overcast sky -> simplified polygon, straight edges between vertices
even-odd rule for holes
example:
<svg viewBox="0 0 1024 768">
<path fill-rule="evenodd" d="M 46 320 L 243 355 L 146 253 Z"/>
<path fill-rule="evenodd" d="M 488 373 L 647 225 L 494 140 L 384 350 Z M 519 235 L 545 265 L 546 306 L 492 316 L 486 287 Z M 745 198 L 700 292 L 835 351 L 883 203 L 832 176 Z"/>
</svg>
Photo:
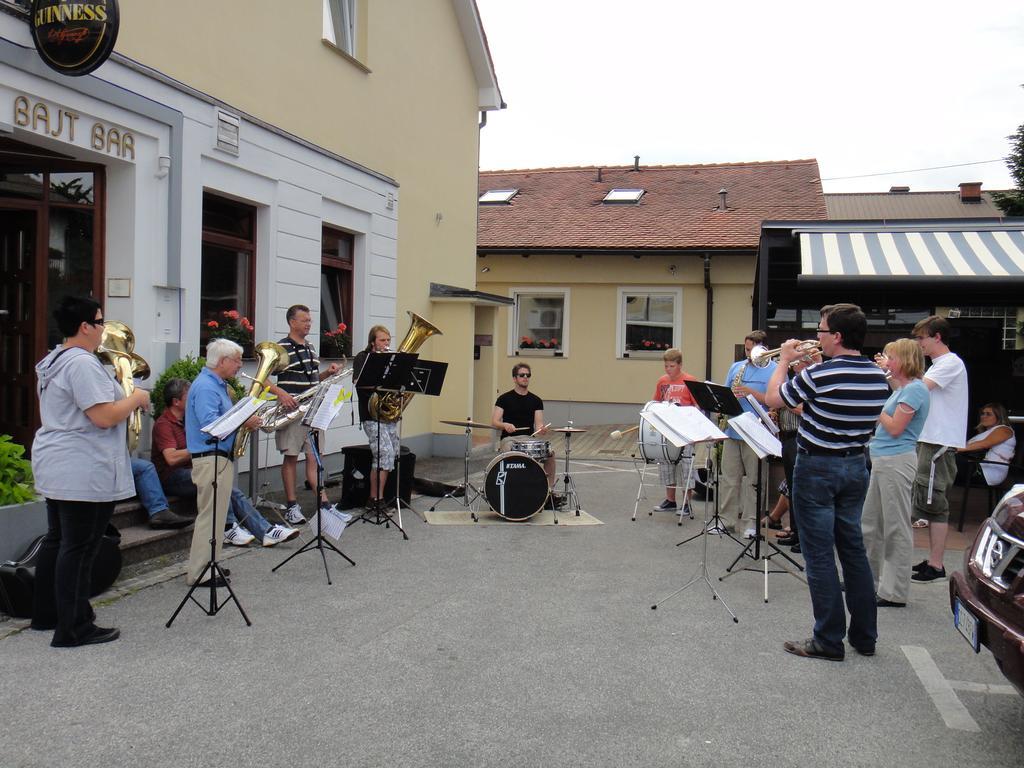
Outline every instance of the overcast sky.
<svg viewBox="0 0 1024 768">
<path fill-rule="evenodd" d="M 982 181 L 986 190 L 1013 186 L 1004 162 L 847 180 L 837 178 L 1005 158 L 1010 146 L 1007 138 L 1024 120 L 1024 0 L 862 0 L 856 4 L 798 0 L 707 2 L 680 0 L 477 0 L 507 109 L 490 113 L 480 141 L 482 170 L 581 165 L 628 165 L 638 153 L 642 164 L 679 164 L 817 158 L 826 192 L 887 191 L 891 185 L 909 185 L 912 190 L 953 190 L 961 181 Z"/>
</svg>

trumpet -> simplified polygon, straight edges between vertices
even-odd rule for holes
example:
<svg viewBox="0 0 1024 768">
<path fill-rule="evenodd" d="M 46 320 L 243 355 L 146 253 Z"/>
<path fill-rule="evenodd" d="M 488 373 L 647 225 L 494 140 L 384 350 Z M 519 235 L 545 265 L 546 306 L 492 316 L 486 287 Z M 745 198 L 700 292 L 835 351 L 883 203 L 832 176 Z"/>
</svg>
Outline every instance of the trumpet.
<svg viewBox="0 0 1024 768">
<path fill-rule="evenodd" d="M 755 346 L 750 352 L 750 363 L 756 367 L 764 368 L 781 355 L 782 347 L 769 350 L 761 346 Z M 821 345 L 818 339 L 800 341 L 796 348 L 801 356 L 790 362 L 790 367 L 804 361 L 811 362 L 816 355 L 821 354 Z"/>
</svg>

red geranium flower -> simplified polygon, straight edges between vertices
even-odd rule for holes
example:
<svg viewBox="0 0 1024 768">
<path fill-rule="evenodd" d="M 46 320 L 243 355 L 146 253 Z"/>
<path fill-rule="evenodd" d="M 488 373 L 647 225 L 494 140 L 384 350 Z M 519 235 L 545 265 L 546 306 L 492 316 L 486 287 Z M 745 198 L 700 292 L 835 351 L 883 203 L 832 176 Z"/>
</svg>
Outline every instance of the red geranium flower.
<svg viewBox="0 0 1024 768">
<path fill-rule="evenodd" d="M 219 323 L 216 321 L 212 320 L 207 323 L 207 327 L 214 329 L 219 328 Z"/>
</svg>

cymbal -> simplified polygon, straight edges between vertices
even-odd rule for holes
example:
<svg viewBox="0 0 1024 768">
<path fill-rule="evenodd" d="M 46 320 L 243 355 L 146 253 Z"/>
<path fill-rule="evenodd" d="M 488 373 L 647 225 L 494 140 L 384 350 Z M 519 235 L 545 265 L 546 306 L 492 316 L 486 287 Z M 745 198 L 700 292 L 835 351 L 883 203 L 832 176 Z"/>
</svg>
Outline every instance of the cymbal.
<svg viewBox="0 0 1024 768">
<path fill-rule="evenodd" d="M 576 428 L 572 427 L 565 427 L 552 430 L 553 432 L 562 433 L 584 433 L 588 431 L 587 429 Z"/>
<path fill-rule="evenodd" d="M 468 419 L 464 419 L 462 420 L 440 420 L 440 423 L 466 428 L 465 427 L 488 429 L 499 431 L 501 429 L 492 425 L 473 421 Z"/>
</svg>

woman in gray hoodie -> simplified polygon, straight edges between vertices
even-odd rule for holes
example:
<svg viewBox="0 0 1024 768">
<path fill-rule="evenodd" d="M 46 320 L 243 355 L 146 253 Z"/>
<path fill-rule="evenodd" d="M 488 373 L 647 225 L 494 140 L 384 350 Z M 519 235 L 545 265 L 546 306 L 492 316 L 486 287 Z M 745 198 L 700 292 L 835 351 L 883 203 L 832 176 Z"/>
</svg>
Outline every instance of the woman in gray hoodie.
<svg viewBox="0 0 1024 768">
<path fill-rule="evenodd" d="M 133 496 L 135 492 L 126 441 L 126 421 L 135 409 L 149 407 L 149 393 L 138 388 L 128 398 L 95 354 L 103 334 L 104 320 L 99 303 L 90 298 L 65 297 L 54 312 L 57 327 L 66 339 L 36 365 L 38 395 L 42 425 L 32 444 L 32 463 L 37 492 L 47 500 L 48 531 L 43 539 L 37 564 L 32 629 L 55 630 L 51 645 L 60 648 L 108 642 L 119 638 L 119 629 L 98 627 L 88 599 L 93 562 L 116 501 Z"/>
</svg>

